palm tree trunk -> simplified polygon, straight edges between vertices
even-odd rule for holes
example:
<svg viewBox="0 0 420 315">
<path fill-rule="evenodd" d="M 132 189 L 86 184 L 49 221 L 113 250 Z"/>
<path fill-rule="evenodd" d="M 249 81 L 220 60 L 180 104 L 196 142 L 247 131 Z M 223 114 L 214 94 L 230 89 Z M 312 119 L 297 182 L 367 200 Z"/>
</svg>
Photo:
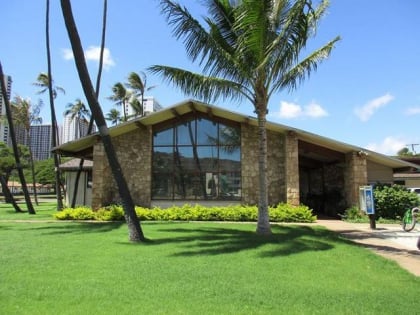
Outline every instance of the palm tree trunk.
<svg viewBox="0 0 420 315">
<path fill-rule="evenodd" d="M 269 220 L 268 203 L 267 178 L 267 143 L 266 120 L 266 109 L 257 111 L 258 125 L 259 147 L 258 161 L 259 173 L 259 194 L 258 211 L 257 234 L 266 235 L 271 234 L 271 229 Z"/>
<path fill-rule="evenodd" d="M 134 205 L 127 183 L 123 175 L 122 170 L 116 155 L 105 119 L 91 82 L 86 64 L 83 50 L 73 16 L 70 1 L 68 0 L 61 0 L 61 6 L 67 30 L 72 47 L 74 55 L 75 62 L 85 95 L 99 131 L 106 155 L 114 178 L 118 187 L 119 194 L 121 198 L 129 233 L 129 240 L 133 242 L 146 241 L 137 216 L 135 212 Z"/>
<path fill-rule="evenodd" d="M 104 0 L 103 16 L 102 31 L 101 42 L 101 46 L 98 71 L 96 83 L 96 87 L 95 91 L 97 100 L 99 97 L 100 85 L 103 66 L 103 59 L 105 44 L 106 25 L 107 9 L 107 0 Z M 74 192 L 72 197 L 71 208 L 75 207 L 80 179 L 83 168 L 84 158 L 81 158 L 79 164 L 78 169 L 76 175 L 75 183 Z M 94 120 L 92 116 L 89 122 L 87 134 L 91 134 L 93 127 Z"/>
<path fill-rule="evenodd" d="M 21 165 L 20 158 L 16 138 L 13 122 L 12 114 L 9 101 L 7 96 L 6 89 L 4 81 L 4 76 L 1 63 L 0 64 L 0 78 L 1 88 L 3 96 L 7 119 L 9 127 L 9 132 L 12 143 L 13 150 L 17 168 L 22 187 L 23 192 L 25 197 L 25 199 L 29 214 L 36 214 L 35 210 L 33 207 L 27 187 L 25 178 L 23 172 L 22 163 Z"/>
<path fill-rule="evenodd" d="M 58 127 L 55 111 L 53 90 L 52 89 L 51 63 L 51 57 L 49 39 L 49 0 L 46 0 L 46 48 L 47 54 L 48 76 L 48 85 L 50 106 L 52 126 L 52 146 L 56 147 L 58 142 L 57 139 L 58 139 L 57 135 Z M 57 204 L 57 210 L 63 210 L 63 202 L 61 188 L 61 174 L 59 167 L 60 163 L 60 159 L 58 153 L 54 151 L 53 155 L 55 168 L 55 175 L 56 183 L 55 181 Z"/>
<path fill-rule="evenodd" d="M 11 203 L 13 206 L 15 210 L 15 212 L 20 213 L 25 212 L 21 210 L 21 209 L 14 198 L 12 193 L 7 185 L 7 180 L 4 176 L 0 176 L 0 183 L 2 187 L 3 194 L 5 198 L 5 202 L 7 203 Z"/>
<path fill-rule="evenodd" d="M 27 136 L 28 138 L 29 147 L 28 145 L 29 152 L 30 162 L 32 176 L 33 192 L 35 203 L 37 206 L 39 205 L 36 187 L 36 180 L 34 164 L 33 153 L 31 147 L 31 137 L 29 131 Z"/>
</svg>

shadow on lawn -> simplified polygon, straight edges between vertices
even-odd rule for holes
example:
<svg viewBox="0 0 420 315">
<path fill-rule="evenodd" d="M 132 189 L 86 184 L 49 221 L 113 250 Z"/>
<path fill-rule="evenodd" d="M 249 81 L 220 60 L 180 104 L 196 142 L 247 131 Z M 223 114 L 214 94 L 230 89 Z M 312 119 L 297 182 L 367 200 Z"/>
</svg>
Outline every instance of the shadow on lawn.
<svg viewBox="0 0 420 315">
<path fill-rule="evenodd" d="M 259 250 L 259 256 L 265 257 L 285 256 L 310 251 L 322 251 L 334 248 L 333 243 L 339 240 L 329 231 L 316 229 L 306 226 L 272 226 L 272 235 L 268 236 L 262 236 L 258 235 L 253 231 L 249 231 L 226 227 L 206 227 L 195 229 L 178 228 L 172 229 L 160 229 L 160 231 L 172 234 L 168 237 L 149 241 L 149 245 L 158 245 L 172 243 L 180 243 L 186 249 L 176 253 L 175 256 L 214 255 L 236 253 L 241 251 L 259 249 L 263 248 L 263 251 Z"/>
<path fill-rule="evenodd" d="M 41 227 L 37 224 L 28 223 L 26 229 L 31 230 L 43 231 L 40 233 L 47 235 L 79 234 L 94 233 L 109 232 L 115 230 L 125 223 L 123 222 L 72 222 L 67 224 L 64 222 L 55 222 L 47 225 L 43 224 Z"/>
</svg>

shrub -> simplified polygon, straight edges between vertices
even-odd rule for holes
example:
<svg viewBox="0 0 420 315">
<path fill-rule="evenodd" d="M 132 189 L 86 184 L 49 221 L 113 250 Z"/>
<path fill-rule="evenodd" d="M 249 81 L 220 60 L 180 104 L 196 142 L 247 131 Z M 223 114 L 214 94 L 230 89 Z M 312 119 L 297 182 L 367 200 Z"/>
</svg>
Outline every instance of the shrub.
<svg viewBox="0 0 420 315">
<path fill-rule="evenodd" d="M 351 207 L 345 210 L 344 215 L 342 215 L 342 218 L 347 221 L 354 222 L 368 222 L 369 220 L 368 216 L 366 215 L 367 214 L 358 208 L 360 207 L 354 206 Z"/>
<path fill-rule="evenodd" d="M 416 193 L 411 192 L 407 190 L 404 186 L 397 185 L 387 186 L 379 185 L 375 187 L 374 192 L 375 207 L 376 217 L 379 217 L 387 219 L 397 219 L 401 218 L 406 210 L 415 206 L 419 205 L 419 198 Z"/>
<path fill-rule="evenodd" d="M 95 212 L 90 209 L 90 208 L 84 206 L 80 206 L 82 207 L 72 208 L 67 208 L 54 214 L 54 217 L 59 220 L 95 220 Z"/>
<path fill-rule="evenodd" d="M 156 207 L 151 209 L 137 206 L 135 209 L 136 214 L 141 221 L 155 220 L 160 221 L 257 221 L 258 213 L 257 206 L 243 205 L 234 205 L 215 207 L 207 207 L 199 205 L 192 205 L 186 204 L 182 206 L 174 206 L 164 209 Z M 66 209 L 56 214 L 55 217 L 61 220 L 81 220 L 94 219 L 102 221 L 119 221 L 124 219 L 124 213 L 122 207 L 118 205 L 113 205 L 102 208 L 97 211 L 93 211 L 86 207 L 73 209 Z M 274 207 L 270 207 L 270 220 L 273 222 L 314 222 L 317 218 L 307 206 L 293 206 L 283 203 Z"/>
</svg>

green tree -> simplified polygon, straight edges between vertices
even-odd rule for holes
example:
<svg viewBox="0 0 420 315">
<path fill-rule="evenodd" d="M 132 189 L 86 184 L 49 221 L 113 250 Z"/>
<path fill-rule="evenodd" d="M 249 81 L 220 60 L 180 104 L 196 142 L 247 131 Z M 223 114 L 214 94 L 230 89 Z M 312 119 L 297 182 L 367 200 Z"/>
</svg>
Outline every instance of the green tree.
<svg viewBox="0 0 420 315">
<path fill-rule="evenodd" d="M 11 177 L 12 171 L 16 169 L 16 163 L 12 149 L 3 142 L 0 142 L 0 181 L 5 200 L 7 203 L 11 203 L 13 205 L 16 212 L 23 212 L 20 208 L 13 196 L 8 186 L 8 182 Z M 21 167 L 25 167 L 27 163 L 24 163 L 27 161 L 29 153 L 27 147 L 20 145 L 18 147 L 19 154 L 23 163 Z"/>
<path fill-rule="evenodd" d="M 147 87 L 147 77 L 145 73 L 141 71 L 139 74 L 135 72 L 131 72 L 128 77 L 128 83 L 126 84 L 132 91 L 132 96 L 130 99 L 130 104 L 133 109 L 135 113 L 134 116 L 144 116 L 144 106 L 145 92 L 151 90 L 156 86 Z"/>
<path fill-rule="evenodd" d="M 2 66 L 0 62 L 0 85 L 3 97 L 5 109 L 6 109 L 6 115 L 9 127 L 9 133 L 12 144 L 13 152 L 21 184 L 29 214 L 36 214 L 35 210 L 31 201 L 27 187 L 25 178 L 23 173 L 23 169 L 19 152 L 19 149 L 17 144 L 14 126 L 13 124 L 12 111 L 8 97 L 6 91 L 7 91 L 4 80 L 4 76 Z"/>
<path fill-rule="evenodd" d="M 162 76 L 169 82 L 180 88 L 183 92 L 206 101 L 212 101 L 220 98 L 241 100 L 246 99 L 253 104 L 258 121 L 259 151 L 259 192 L 257 234 L 270 234 L 271 230 L 269 222 L 267 182 L 267 151 L 266 118 L 269 102 L 272 94 L 284 90 L 293 90 L 316 68 L 320 62 L 328 57 L 339 37 L 332 40 L 306 57 L 302 57 L 302 51 L 306 46 L 308 39 L 315 34 L 318 22 L 330 3 L 326 0 L 321 1 L 317 7 L 313 7 L 311 0 L 249 0 L 245 1 L 213 0 L 205 1 L 209 13 L 202 24 L 189 13 L 188 9 L 170 0 L 161 0 L 162 13 L 166 16 L 168 24 L 172 26 L 174 35 L 184 42 L 188 56 L 193 62 L 197 61 L 202 68 L 204 75 L 173 67 L 160 65 L 151 66 L 149 70 Z"/>
<path fill-rule="evenodd" d="M 115 102 L 115 105 L 123 109 L 123 120 L 127 122 L 127 106 L 131 97 L 131 93 L 125 87 L 123 83 L 119 82 L 118 82 L 113 85 L 112 90 L 113 94 L 107 98 Z"/>
<path fill-rule="evenodd" d="M 11 104 L 12 106 L 12 111 L 13 121 L 16 126 L 21 126 L 25 131 L 26 140 L 28 145 L 29 151 L 30 162 L 32 182 L 33 188 L 33 192 L 36 205 L 39 205 L 38 200 L 36 186 L 36 179 L 34 165 L 33 154 L 31 146 L 31 126 L 34 124 L 41 124 L 43 119 L 39 116 L 42 105 L 41 101 L 33 105 L 29 99 L 24 99 L 20 96 L 16 96 Z"/>
<path fill-rule="evenodd" d="M 120 112 L 116 109 L 111 109 L 106 115 L 106 120 L 110 121 L 113 126 L 114 124 L 114 126 L 120 123 L 122 120 Z"/>
<path fill-rule="evenodd" d="M 90 112 L 88 108 L 86 106 L 80 99 L 75 99 L 77 100 L 73 103 L 69 103 L 66 107 L 66 109 L 64 113 L 65 116 L 70 116 L 72 122 L 75 118 L 77 122 L 77 127 L 75 131 L 75 138 L 79 138 L 83 136 L 82 131 L 82 122 L 87 122 L 90 118 Z"/>
<path fill-rule="evenodd" d="M 83 49 L 73 15 L 71 5 L 69 0 L 61 0 L 61 7 L 67 31 L 71 44 L 77 69 L 82 87 L 98 129 L 113 177 L 117 185 L 122 202 L 125 219 L 127 223 L 129 234 L 129 240 L 133 242 L 146 241 L 139 220 L 136 214 L 132 197 L 126 181 L 121 170 L 121 166 L 119 162 L 113 145 L 109 133 L 103 113 L 96 94 L 92 85 L 87 67 Z"/>
</svg>

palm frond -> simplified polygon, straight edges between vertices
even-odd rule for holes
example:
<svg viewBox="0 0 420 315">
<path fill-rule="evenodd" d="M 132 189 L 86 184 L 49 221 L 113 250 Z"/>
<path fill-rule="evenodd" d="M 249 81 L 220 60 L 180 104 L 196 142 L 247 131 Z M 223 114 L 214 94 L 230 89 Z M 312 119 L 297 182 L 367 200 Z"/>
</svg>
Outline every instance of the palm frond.
<svg viewBox="0 0 420 315">
<path fill-rule="evenodd" d="M 252 91 L 241 85 L 235 82 L 215 77 L 211 77 L 181 69 L 172 67 L 155 65 L 150 67 L 149 69 L 152 73 L 160 75 L 164 80 L 180 89 L 183 93 L 202 100 L 206 102 L 211 102 L 220 98 L 238 100 L 244 97 L 252 101 Z"/>
</svg>

